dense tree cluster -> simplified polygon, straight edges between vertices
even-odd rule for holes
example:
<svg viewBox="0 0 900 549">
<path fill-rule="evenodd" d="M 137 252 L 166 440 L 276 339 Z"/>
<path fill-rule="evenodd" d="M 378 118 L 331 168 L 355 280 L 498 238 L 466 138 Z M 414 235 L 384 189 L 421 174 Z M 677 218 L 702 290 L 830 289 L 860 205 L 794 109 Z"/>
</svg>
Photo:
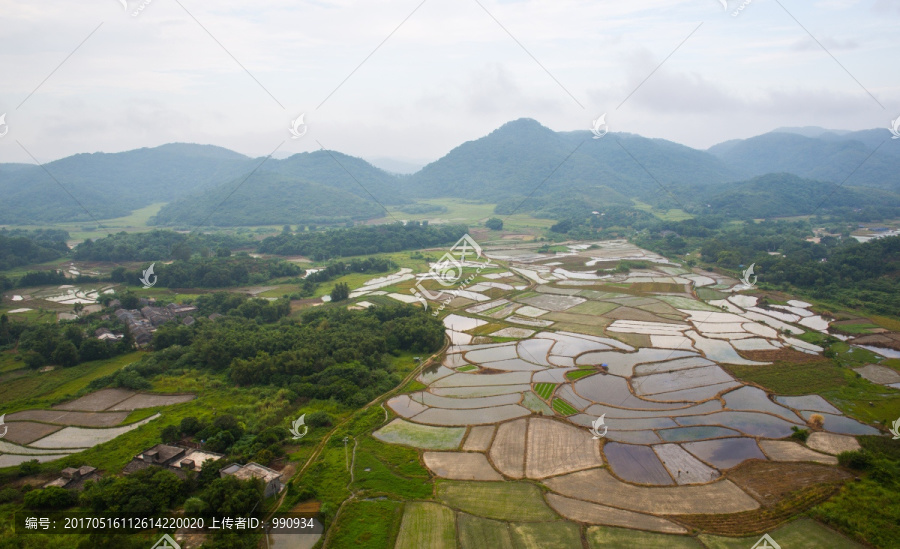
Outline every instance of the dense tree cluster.
<svg viewBox="0 0 900 549">
<path fill-rule="evenodd" d="M 155 230 L 142 233 L 130 233 L 122 232 L 95 240 L 88 239 L 75 248 L 74 255 L 75 260 L 92 261 L 152 261 L 173 259 L 188 260 L 195 254 L 201 257 L 209 257 L 215 255 L 230 255 L 230 250 L 252 245 L 252 240 L 246 237 L 229 235 L 224 233 L 205 234 L 199 233 L 187 234 L 164 230 Z"/>
<path fill-rule="evenodd" d="M 69 237 L 68 232 L 56 230 L 38 230 L 34 231 L 16 230 L 10 230 L 4 228 L 0 230 L 0 272 L 24 265 L 47 262 L 58 258 L 67 253 L 69 249 L 66 243 Z"/>
<path fill-rule="evenodd" d="M 282 234 L 264 239 L 259 246 L 259 252 L 280 255 L 302 255 L 319 261 L 331 258 L 346 257 L 448 245 L 452 245 L 467 232 L 467 227 L 458 225 L 431 226 L 426 223 L 409 222 L 405 224 L 396 223 L 388 225 L 366 226 L 315 232 L 305 232 L 293 234 Z"/>
<path fill-rule="evenodd" d="M 401 351 L 429 352 L 438 349 L 443 342 L 444 332 L 442 323 L 416 306 L 397 305 L 354 312 L 341 307 L 319 308 L 303 314 L 300 323 L 283 320 L 273 323 L 256 322 L 230 315 L 213 322 L 200 322 L 189 328 L 177 327 L 159 329 L 155 343 L 160 347 L 170 345 L 116 374 L 148 377 L 175 368 L 198 368 L 227 373 L 234 383 L 245 385 L 270 384 L 288 388 L 298 397 L 335 400 L 348 405 L 359 406 L 396 385 L 401 379 L 391 372 L 387 355 Z M 115 383 L 116 379 L 110 377 L 97 380 L 98 384 Z"/>
<path fill-rule="evenodd" d="M 90 336 L 87 332 L 100 326 L 115 327 L 115 321 L 97 322 L 76 322 L 59 324 L 53 323 L 10 323 L 4 314 L 0 318 L 0 346 L 18 344 L 18 348 L 24 355 L 25 363 L 30 367 L 35 368 L 48 364 L 69 367 L 83 362 L 109 358 L 131 350 L 132 341 L 128 336 L 118 342 L 102 341 Z"/>
<path fill-rule="evenodd" d="M 295 264 L 275 259 L 260 259 L 241 254 L 231 257 L 193 258 L 168 264 L 155 263 L 156 286 L 174 288 L 220 288 L 262 283 L 275 278 L 301 275 L 304 271 Z M 143 275 L 143 269 L 130 271 L 121 266 L 112 271 L 110 280 L 114 282 L 123 282 L 127 284 L 138 285 Z"/>
</svg>

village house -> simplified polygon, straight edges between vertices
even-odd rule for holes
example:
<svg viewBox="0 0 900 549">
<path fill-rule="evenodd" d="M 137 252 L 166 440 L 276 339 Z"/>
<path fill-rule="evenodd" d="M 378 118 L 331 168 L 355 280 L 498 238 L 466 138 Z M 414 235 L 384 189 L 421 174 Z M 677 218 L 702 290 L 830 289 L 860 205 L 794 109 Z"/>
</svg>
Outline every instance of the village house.
<svg viewBox="0 0 900 549">
<path fill-rule="evenodd" d="M 282 474 L 274 470 L 254 462 L 250 462 L 245 465 L 232 464 L 220 470 L 220 477 L 233 476 L 242 480 L 253 478 L 261 479 L 265 484 L 264 496 L 269 497 L 278 493 L 284 488 L 284 484 L 281 482 Z"/>
</svg>

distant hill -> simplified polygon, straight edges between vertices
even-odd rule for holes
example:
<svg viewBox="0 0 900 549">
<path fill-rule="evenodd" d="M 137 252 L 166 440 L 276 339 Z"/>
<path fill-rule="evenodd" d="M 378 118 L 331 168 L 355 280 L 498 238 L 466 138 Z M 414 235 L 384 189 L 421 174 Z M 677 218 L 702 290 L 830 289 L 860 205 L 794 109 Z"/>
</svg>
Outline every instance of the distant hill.
<svg viewBox="0 0 900 549">
<path fill-rule="evenodd" d="M 222 226 L 276 224 L 331 223 L 369 219 L 384 216 L 382 205 L 397 204 L 404 201 L 404 193 L 399 189 L 396 177 L 374 167 L 363 160 L 331 151 L 317 151 L 295 155 L 283 160 L 267 160 L 252 176 L 242 175 L 227 182 L 178 199 L 163 207 L 149 223 L 159 225 L 195 225 L 203 223 Z"/>
<path fill-rule="evenodd" d="M 739 175 L 713 155 L 660 139 L 649 139 L 630 134 L 610 134 L 596 141 L 588 131 L 555 132 L 530 119 L 521 119 L 506 124 L 485 137 L 465 143 L 410 177 L 416 195 L 426 197 L 449 196 L 500 202 L 533 196 L 539 204 L 541 197 L 566 198 L 583 202 L 586 208 L 621 203 L 623 199 L 636 198 L 653 203 L 667 199 L 659 185 L 675 188 L 722 183 L 737 179 Z"/>
<path fill-rule="evenodd" d="M 856 190 L 846 197 L 857 207 L 877 207 L 893 203 L 891 194 L 870 193 L 869 197 L 886 201 L 869 205 L 863 187 L 900 193 L 900 146 L 883 128 L 853 132 L 812 127 L 785 128 L 748 139 L 727 141 L 703 151 L 664 140 L 614 132 L 598 140 L 588 131 L 556 132 L 531 119 L 520 119 L 505 124 L 484 137 L 460 145 L 441 158 L 408 175 L 391 174 L 362 159 L 327 150 L 296 154 L 284 159 L 255 159 L 212 145 L 174 144 L 119 153 L 80 154 L 45 164 L 52 178 L 40 167 L 26 164 L 0 164 L 0 224 L 34 224 L 91 220 L 89 215 L 66 193 L 71 193 L 97 220 L 118 217 L 153 203 L 167 202 L 153 221 L 161 225 L 192 226 L 207 219 L 220 226 L 295 223 L 330 223 L 381 217 L 384 206 L 404 205 L 421 198 L 461 198 L 497 204 L 497 213 L 524 212 L 560 219 L 576 213 L 614 206 L 629 207 L 637 200 L 664 209 L 711 204 L 711 198 L 720 196 L 722 209 L 747 185 L 745 198 L 751 198 L 768 179 L 749 184 L 766 174 L 792 174 L 800 180 L 832 183 Z M 789 210 L 802 202 L 795 196 L 794 205 L 780 202 L 783 189 L 772 189 L 777 204 L 754 201 L 762 211 Z M 416 167 L 382 159 L 381 166 L 395 172 Z M 253 172 L 252 176 L 219 210 L 215 208 Z"/>
<path fill-rule="evenodd" d="M 689 199 L 702 210 L 705 206 L 710 213 L 745 219 L 783 217 L 806 215 L 813 213 L 849 213 L 855 210 L 863 210 L 875 217 L 894 214 L 900 206 L 900 194 L 878 189 L 860 187 L 840 186 L 835 183 L 803 179 L 792 174 L 768 174 L 747 181 L 727 184 L 714 189 L 695 189 Z"/>
<path fill-rule="evenodd" d="M 771 173 L 792 173 L 800 177 L 849 185 L 872 187 L 900 192 L 900 148 L 890 139 L 891 135 L 887 130 L 874 129 L 848 133 L 825 132 L 816 137 L 812 137 L 784 132 L 773 132 L 743 140 L 726 142 L 710 148 L 709 152 L 746 178 Z M 880 144 L 884 144 L 876 152 L 872 154 Z"/>
<path fill-rule="evenodd" d="M 35 165 L 9 164 L 0 165 L 0 224 L 24 224 L 69 221 L 90 221 L 90 216 L 66 192 L 71 193 L 97 220 L 127 215 L 134 210 L 156 202 L 166 202 L 186 192 L 195 191 L 249 169 L 251 159 L 227 149 L 208 145 L 170 144 L 154 148 L 146 148 L 120 153 L 79 154 L 45 164 L 46 171 Z"/>
</svg>

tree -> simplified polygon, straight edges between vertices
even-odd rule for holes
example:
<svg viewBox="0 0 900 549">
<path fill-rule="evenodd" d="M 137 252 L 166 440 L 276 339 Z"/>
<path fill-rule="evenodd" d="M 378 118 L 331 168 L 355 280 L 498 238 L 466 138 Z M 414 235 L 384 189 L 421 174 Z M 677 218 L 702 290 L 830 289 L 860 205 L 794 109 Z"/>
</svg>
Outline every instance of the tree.
<svg viewBox="0 0 900 549">
<path fill-rule="evenodd" d="M 78 364 L 79 360 L 78 350 L 71 341 L 66 340 L 60 343 L 51 355 L 51 361 L 54 363 L 64 367 L 69 367 Z"/>
<path fill-rule="evenodd" d="M 485 222 L 485 226 L 489 229 L 493 230 L 498 231 L 503 229 L 503 221 L 498 218 L 490 218 Z"/>
<path fill-rule="evenodd" d="M 160 436 L 163 443 L 172 443 L 177 442 L 180 438 L 180 433 L 178 427 L 174 425 L 167 425 L 162 431 Z"/>
<path fill-rule="evenodd" d="M 345 282 L 338 282 L 332 290 L 330 294 L 332 302 L 337 302 L 342 301 L 348 299 L 350 292 L 349 285 Z"/>
</svg>

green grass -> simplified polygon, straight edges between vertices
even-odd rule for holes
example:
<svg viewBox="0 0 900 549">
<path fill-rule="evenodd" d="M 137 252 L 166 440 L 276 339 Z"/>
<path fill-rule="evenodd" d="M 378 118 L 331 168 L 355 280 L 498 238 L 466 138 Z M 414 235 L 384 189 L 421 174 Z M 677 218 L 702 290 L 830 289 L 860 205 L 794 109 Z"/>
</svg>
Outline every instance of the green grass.
<svg viewBox="0 0 900 549">
<path fill-rule="evenodd" d="M 851 334 L 866 334 L 871 333 L 872 330 L 882 328 L 878 325 L 870 323 L 861 323 L 857 324 L 838 325 L 834 327 L 839 331 Z"/>
<path fill-rule="evenodd" d="M 10 412 L 31 407 L 45 407 L 75 396 L 81 391 L 94 379 L 110 374 L 139 359 L 142 353 L 134 352 L 109 359 L 88 362 L 69 368 L 57 368 L 52 371 L 43 373 L 32 371 L 26 375 L 0 384 L 0 402 L 4 402 L 4 412 Z"/>
<path fill-rule="evenodd" d="M 536 522 L 534 523 L 515 523 L 510 525 L 511 533 L 517 547 L 524 549 L 543 549 L 551 547 L 566 548 L 576 548 L 581 547 L 581 535 L 580 528 L 577 524 L 570 522 Z"/>
<path fill-rule="evenodd" d="M 478 369 L 478 367 L 473 365 L 466 365 L 456 369 L 459 372 L 466 372 Z"/>
<path fill-rule="evenodd" d="M 545 400 L 549 400 L 555 389 L 556 384 L 550 383 L 537 383 L 535 386 L 535 393 Z"/>
<path fill-rule="evenodd" d="M 552 408 L 556 411 L 566 416 L 578 414 L 579 411 L 563 400 L 558 398 L 554 398 L 552 402 Z"/>
<path fill-rule="evenodd" d="M 784 549 L 845 549 L 862 548 L 857 544 L 815 521 L 808 519 L 798 519 L 768 533 L 770 537 Z M 757 542 L 761 536 L 754 536 L 742 538 L 731 538 L 707 535 L 700 535 L 699 539 L 710 549 L 747 549 Z M 889 547 L 894 545 L 889 544 L 882 547 Z"/>
<path fill-rule="evenodd" d="M 356 452 L 356 457 L 354 471 L 355 481 L 352 486 L 354 490 L 361 490 L 371 496 L 391 495 L 406 499 L 422 499 L 431 497 L 433 490 L 430 474 L 419 462 L 417 451 L 401 446 L 389 445 L 368 437 L 360 437 Z"/>
<path fill-rule="evenodd" d="M 498 549 L 515 549 L 510 534 L 507 523 L 460 513 L 458 520 L 459 525 L 460 545 L 462 549 L 481 549 L 485 548 Z"/>
<path fill-rule="evenodd" d="M 391 500 L 371 501 L 354 500 L 347 503 L 342 509 L 329 533 L 329 545 L 336 548 L 356 546 L 363 547 L 393 547 L 396 536 L 399 530 L 403 506 L 401 502 Z"/>
<path fill-rule="evenodd" d="M 435 503 L 427 502 L 411 502 L 406 504 L 402 522 L 395 549 L 415 549 L 430 548 L 439 549 L 443 548 L 456 549 L 456 524 L 455 515 L 451 509 Z"/>
<path fill-rule="evenodd" d="M 439 500 L 451 507 L 473 515 L 499 520 L 539 521 L 544 520 L 555 520 L 559 517 L 544 501 L 541 491 L 537 486 L 524 482 L 510 482 L 437 481 L 437 495 Z"/>
<path fill-rule="evenodd" d="M 587 301 L 569 309 L 567 312 L 577 314 L 596 316 L 600 316 L 620 306 L 619 304 L 610 302 L 600 301 Z"/>
<path fill-rule="evenodd" d="M 694 538 L 686 536 L 637 531 L 623 528 L 592 526 L 587 529 L 587 536 L 588 544 L 591 549 L 607 548 L 618 549 L 630 549 L 638 547 L 663 547 L 673 549 L 683 549 L 702 548 L 703 546 Z"/>
<path fill-rule="evenodd" d="M 829 359 L 800 364 L 778 362 L 768 366 L 726 366 L 737 378 L 755 383 L 774 393 L 782 395 L 798 395 L 819 394 L 828 400 L 846 414 L 869 423 L 886 420 L 892 420 L 900 415 L 900 391 L 875 384 L 857 376 L 851 369 L 839 367 Z"/>
<path fill-rule="evenodd" d="M 409 220 L 446 220 L 451 223 L 462 223 L 474 227 L 482 225 L 484 220 L 497 216 L 494 212 L 494 204 L 474 202 L 457 199 L 426 199 L 417 202 L 444 206 L 448 208 L 446 212 L 434 212 L 423 214 L 412 214 L 396 211 L 392 211 L 394 218 Z M 557 222 L 550 219 L 535 218 L 527 214 L 515 214 L 508 217 L 503 217 L 504 225 L 504 231 L 514 231 L 526 229 L 545 229 Z M 394 222 L 393 218 L 387 216 L 383 221 Z"/>
</svg>

